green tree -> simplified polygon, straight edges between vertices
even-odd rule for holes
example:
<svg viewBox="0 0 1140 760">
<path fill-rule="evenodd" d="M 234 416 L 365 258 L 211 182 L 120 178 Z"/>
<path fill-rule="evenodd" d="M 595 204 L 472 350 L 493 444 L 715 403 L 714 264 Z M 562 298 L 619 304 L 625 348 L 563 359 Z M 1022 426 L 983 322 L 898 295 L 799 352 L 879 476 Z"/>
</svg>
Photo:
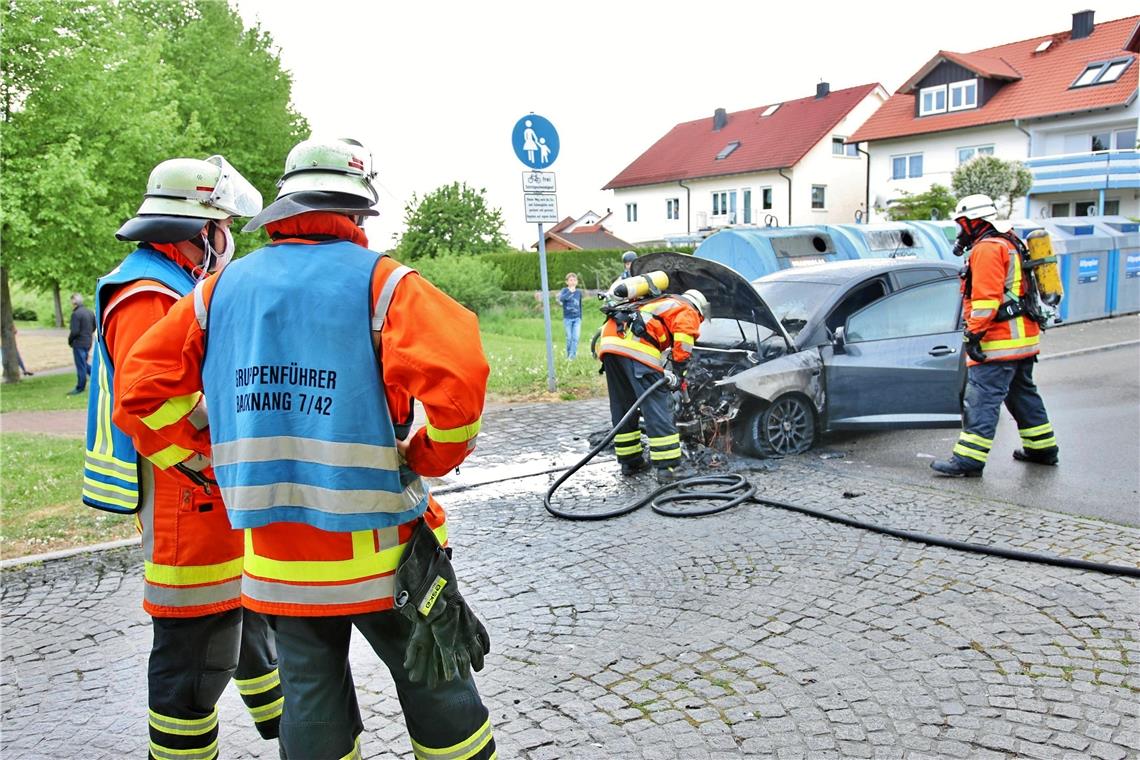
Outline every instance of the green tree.
<svg viewBox="0 0 1140 760">
<path fill-rule="evenodd" d="M 1032 173 L 1019 161 L 1005 161 L 995 156 L 979 155 L 959 166 L 952 174 L 952 189 L 958 198 L 973 194 L 984 194 L 990 196 L 998 204 L 999 210 L 1003 206 L 1007 211 L 1012 211 L 1015 199 L 1025 196 L 1030 190 L 1033 180 Z"/>
<path fill-rule="evenodd" d="M 414 194 L 405 208 L 405 223 L 407 228 L 396 248 L 396 255 L 404 261 L 448 255 L 465 255 L 502 252 L 508 249 L 509 245 L 503 233 L 503 221 L 500 209 L 487 206 L 485 189 L 476 190 L 465 183 L 455 182 L 438 188 L 421 199 Z"/>
<path fill-rule="evenodd" d="M 948 218 L 956 203 L 956 198 L 949 188 L 936 183 L 926 192 L 918 194 L 912 194 L 905 191 L 901 193 L 902 197 L 893 203 L 886 211 L 886 216 L 893 221 L 943 219 Z"/>
</svg>

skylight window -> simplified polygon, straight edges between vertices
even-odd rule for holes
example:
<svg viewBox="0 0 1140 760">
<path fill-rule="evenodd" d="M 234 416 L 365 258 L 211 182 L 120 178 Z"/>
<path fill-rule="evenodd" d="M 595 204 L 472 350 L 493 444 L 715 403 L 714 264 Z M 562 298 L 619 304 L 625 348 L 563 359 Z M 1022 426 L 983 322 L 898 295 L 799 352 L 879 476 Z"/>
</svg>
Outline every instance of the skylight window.
<svg viewBox="0 0 1140 760">
<path fill-rule="evenodd" d="M 1040 43 L 1035 49 L 1033 53 L 1038 54 L 1045 52 L 1053 43 L 1053 38 L 1048 38 Z"/>
<path fill-rule="evenodd" d="M 771 105 L 761 114 L 761 118 L 770 116 L 778 110 L 782 104 L 777 104 Z"/>
<path fill-rule="evenodd" d="M 1132 62 L 1132 58 L 1122 58 L 1088 64 L 1084 70 L 1073 83 L 1070 88 L 1098 85 L 1117 81 Z"/>
<path fill-rule="evenodd" d="M 740 146 L 740 141 L 732 141 L 725 146 L 717 155 L 715 160 L 722 160 L 726 158 Z"/>
</svg>

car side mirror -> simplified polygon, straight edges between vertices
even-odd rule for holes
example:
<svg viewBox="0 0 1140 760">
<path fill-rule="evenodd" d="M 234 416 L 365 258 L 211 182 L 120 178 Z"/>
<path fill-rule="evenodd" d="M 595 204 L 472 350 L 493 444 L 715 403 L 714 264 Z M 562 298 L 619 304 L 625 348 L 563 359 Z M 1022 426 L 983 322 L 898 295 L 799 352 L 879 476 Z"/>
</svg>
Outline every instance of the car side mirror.
<svg viewBox="0 0 1140 760">
<path fill-rule="evenodd" d="M 836 328 L 833 335 L 832 344 L 835 353 L 840 354 L 846 354 L 845 343 L 845 328 L 841 326 Z"/>
</svg>

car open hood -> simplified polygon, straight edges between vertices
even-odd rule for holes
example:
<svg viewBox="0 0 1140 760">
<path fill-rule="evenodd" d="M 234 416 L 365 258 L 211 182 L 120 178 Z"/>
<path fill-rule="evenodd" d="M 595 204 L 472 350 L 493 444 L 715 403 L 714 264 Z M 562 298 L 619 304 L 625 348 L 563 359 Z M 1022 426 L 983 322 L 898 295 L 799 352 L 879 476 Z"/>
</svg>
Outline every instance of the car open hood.
<svg viewBox="0 0 1140 760">
<path fill-rule="evenodd" d="M 689 255 L 670 252 L 661 252 L 640 256 L 632 263 L 631 272 L 636 275 L 659 270 L 665 271 L 669 277 L 669 286 L 664 292 L 680 294 L 689 289 L 699 289 L 708 299 L 710 306 L 710 318 L 734 319 L 760 325 L 783 337 L 790 348 L 794 345 L 789 335 L 768 306 L 749 282 L 737 272 L 717 262 Z"/>
</svg>

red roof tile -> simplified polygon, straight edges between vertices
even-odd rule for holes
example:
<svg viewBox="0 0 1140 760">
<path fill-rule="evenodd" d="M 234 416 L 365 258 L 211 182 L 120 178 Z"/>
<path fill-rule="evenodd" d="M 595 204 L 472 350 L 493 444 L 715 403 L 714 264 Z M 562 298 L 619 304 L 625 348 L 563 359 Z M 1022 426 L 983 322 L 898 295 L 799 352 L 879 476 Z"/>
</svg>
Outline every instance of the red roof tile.
<svg viewBox="0 0 1140 760">
<path fill-rule="evenodd" d="M 688 179 L 736 174 L 792 167 L 859 103 L 880 84 L 868 84 L 863 86 L 834 91 L 822 98 L 809 97 L 785 102 L 769 117 L 760 116 L 769 106 L 729 113 L 726 126 L 714 132 L 712 117 L 678 124 L 609 182 L 603 189 L 625 188 Z M 733 141 L 739 141 L 739 147 L 721 161 L 715 157 Z"/>
<path fill-rule="evenodd" d="M 981 108 L 916 118 L 915 93 L 905 90 L 916 82 L 913 78 L 889 99 L 849 140 L 853 142 L 878 140 L 1068 113 L 1127 104 L 1137 89 L 1139 65 L 1134 61 L 1116 83 L 1069 89 L 1088 63 L 1129 56 L 1122 50 L 1129 41 L 1140 15 L 1096 24 L 1090 37 L 1073 40 L 1070 32 L 1039 37 L 964 54 L 940 54 L 957 56 L 955 62 L 986 76 L 1006 78 L 993 62 L 1002 63 L 1022 78 L 1006 84 Z M 1049 38 L 1053 42 L 1044 52 L 1035 53 L 1037 46 Z M 919 71 L 928 70 L 929 63 Z"/>
</svg>

